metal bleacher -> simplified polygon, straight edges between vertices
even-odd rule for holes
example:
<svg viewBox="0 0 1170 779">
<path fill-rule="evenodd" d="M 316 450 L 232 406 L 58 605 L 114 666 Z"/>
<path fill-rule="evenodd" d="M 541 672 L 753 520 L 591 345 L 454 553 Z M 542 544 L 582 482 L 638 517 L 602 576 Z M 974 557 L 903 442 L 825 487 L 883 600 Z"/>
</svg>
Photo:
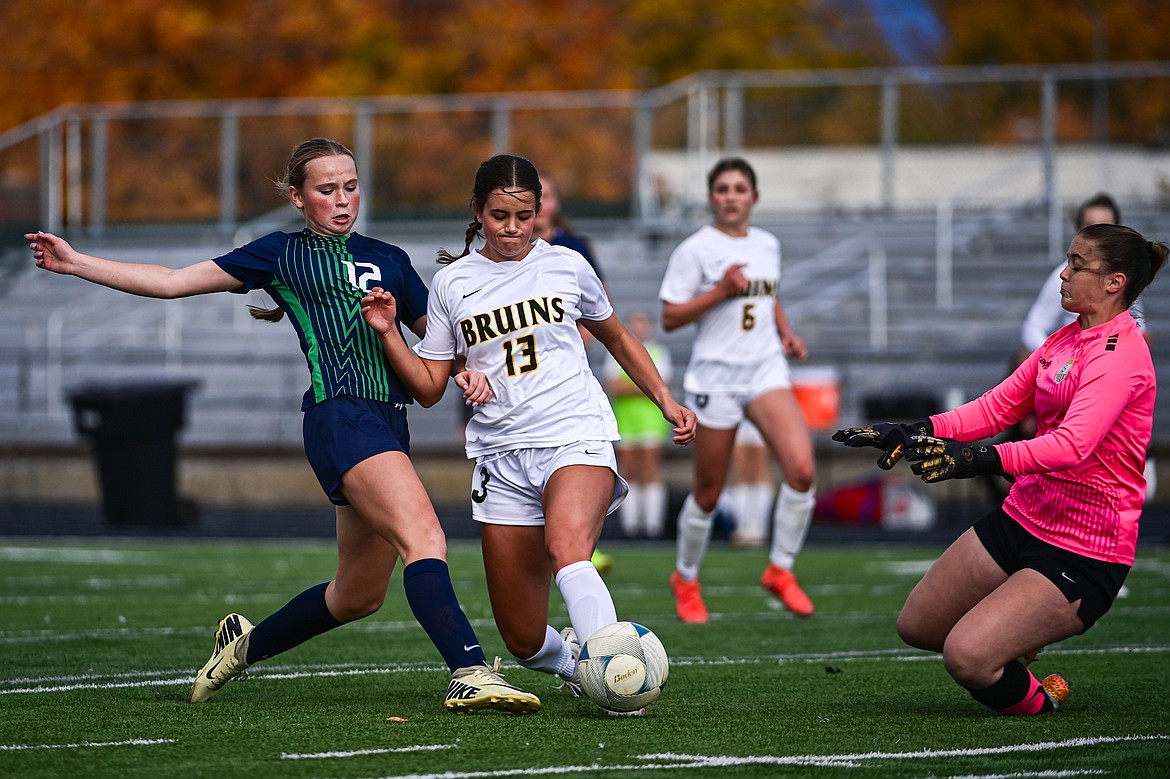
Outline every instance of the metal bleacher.
<svg viewBox="0 0 1170 779">
<path fill-rule="evenodd" d="M 912 392 L 947 400 L 972 398 L 1002 378 L 1017 344 L 1019 326 L 1044 277 L 1059 258 L 1049 256 L 1045 219 L 1022 212 L 1007 221 L 979 223 L 955 246 L 953 303 L 941 307 L 937 301 L 935 224 L 932 218 L 854 219 L 804 218 L 760 224 L 780 235 L 785 255 L 781 294 L 793 324 L 810 346 L 810 364 L 835 368 L 840 378 L 842 424 L 864 420 L 866 398 Z M 0 442 L 48 447 L 76 441 L 68 393 L 85 384 L 187 379 L 199 382 L 189 398 L 184 445 L 214 448 L 300 446 L 300 401 L 308 377 L 291 326 L 253 321 L 245 304 L 269 305 L 264 295 L 210 295 L 178 301 L 143 300 L 34 269 L 24 249 L 11 249 L 0 257 L 5 285 L 0 291 Z M 583 222 L 578 226 L 592 237 L 617 311 L 624 316 L 637 309 L 658 312 L 657 290 L 671 249 L 695 226 L 679 224 L 649 233 L 628 222 Z M 77 239 L 78 248 L 105 256 L 177 267 L 230 249 L 230 239 L 193 240 L 184 248 L 181 237 L 149 242 L 106 236 L 100 242 Z M 456 449 L 459 408 L 452 392 L 433 409 L 412 411 L 411 426 L 415 446 Z M 427 235 L 414 226 L 402 241 L 395 226 L 374 224 L 366 232 L 404 246 L 425 281 L 435 272 L 434 248 L 451 243 L 461 228 L 442 225 Z M 1146 296 L 1147 317 L 1155 332 L 1155 364 L 1170 365 L 1170 337 L 1159 334 L 1162 322 L 1170 321 L 1170 297 L 1155 284 Z M 1154 213 L 1133 214 L 1129 224 L 1152 235 L 1170 235 L 1170 219 Z M 662 336 L 680 370 L 689 356 L 690 327 Z M 876 248 L 885 265 L 881 284 L 875 289 L 870 271 Z M 1170 436 L 1155 426 L 1155 446 L 1170 446 Z M 881 303 L 885 317 L 875 333 L 874 306 Z M 1159 400 L 1158 419 L 1165 419 L 1167 400 Z M 598 368 L 603 355 L 594 347 L 591 356 Z"/>
</svg>

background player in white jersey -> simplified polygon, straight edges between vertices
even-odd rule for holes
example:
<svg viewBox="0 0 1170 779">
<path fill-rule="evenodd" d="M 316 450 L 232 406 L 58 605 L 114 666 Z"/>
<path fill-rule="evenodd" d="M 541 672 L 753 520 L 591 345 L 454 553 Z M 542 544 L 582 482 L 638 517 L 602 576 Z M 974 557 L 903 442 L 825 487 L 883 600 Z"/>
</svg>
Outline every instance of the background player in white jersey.
<svg viewBox="0 0 1170 779">
<path fill-rule="evenodd" d="M 687 403 L 698 415 L 692 489 L 678 517 L 678 562 L 670 581 L 679 617 L 685 622 L 708 622 L 708 612 L 701 595 L 698 574 L 711 535 L 712 519 L 727 477 L 737 426 L 745 417 L 754 423 L 780 464 L 784 479 L 774 511 L 770 563 L 761 578 L 761 586 L 778 596 L 789 610 L 802 617 L 812 616 L 814 607 L 791 571 L 803 543 L 814 507 L 815 462 L 807 425 L 792 390 L 786 356 L 801 360 L 807 358 L 807 346 L 792 330 L 779 298 L 780 246 L 776 236 L 750 225 L 750 213 L 759 197 L 755 172 L 743 158 L 724 158 L 708 174 L 708 197 L 715 219 L 682 242 L 672 253 L 660 291 L 663 327 L 669 331 L 694 322 L 699 326 L 684 380 Z"/>
<path fill-rule="evenodd" d="M 776 490 L 767 448 L 761 432 L 746 418 L 737 428 L 732 455 L 731 483 L 726 486 L 720 501 L 720 511 L 726 511 L 732 516 L 734 527 L 729 540 L 732 546 L 742 548 L 763 547 L 769 538 L 770 522 Z"/>
<path fill-rule="evenodd" d="M 629 483 L 629 492 L 619 511 L 622 531 L 629 538 L 645 537 L 658 538 L 664 531 L 668 497 L 667 487 L 662 477 L 661 460 L 664 447 L 670 437 L 670 425 L 664 421 L 658 408 L 632 381 L 611 354 L 604 364 L 603 375 L 621 438 L 617 448 L 619 468 Z M 629 328 L 643 343 L 664 381 L 672 381 L 673 366 L 668 348 L 654 339 L 654 322 L 645 311 L 634 311 L 627 318 Z"/>
<path fill-rule="evenodd" d="M 465 356 L 468 371 L 485 373 L 490 383 L 465 395 L 477 405 L 466 431 L 466 451 L 476 460 L 471 491 L 473 518 L 482 524 L 482 547 L 492 609 L 505 644 L 522 666 L 561 676 L 576 694 L 577 635 L 584 639 L 618 618 L 612 598 L 591 559 L 607 514 L 618 508 L 627 486 L 617 473 L 613 444 L 618 432 L 607 398 L 591 371 L 577 324 L 582 324 L 608 350 L 674 426 L 674 442 L 684 446 L 694 438 L 695 414 L 676 402 L 643 345 L 615 315 L 598 276 L 578 252 L 531 238 L 534 218 L 540 207 L 541 184 L 535 167 L 525 158 L 500 154 L 483 163 L 477 172 L 471 199 L 474 218 L 466 231 L 464 252 L 457 257 L 440 251 L 440 261 L 447 264 L 433 277 L 426 334 L 414 353 L 393 325 L 397 303 L 391 294 L 376 288 L 362 301 L 366 320 L 382 337 L 383 347 L 402 380 L 425 406 L 437 402 L 445 390 L 453 361 Z M 553 577 L 567 607 L 572 627 L 560 632 L 547 624 L 551 581 Z M 470 244 L 483 231 L 485 245 L 473 251 Z"/>
</svg>

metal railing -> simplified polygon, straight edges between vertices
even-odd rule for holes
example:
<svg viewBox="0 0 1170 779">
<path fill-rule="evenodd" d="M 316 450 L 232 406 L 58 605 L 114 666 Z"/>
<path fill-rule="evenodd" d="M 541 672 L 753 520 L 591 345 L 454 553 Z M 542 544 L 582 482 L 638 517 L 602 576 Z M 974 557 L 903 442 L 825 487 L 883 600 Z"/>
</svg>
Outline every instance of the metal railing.
<svg viewBox="0 0 1170 779">
<path fill-rule="evenodd" d="M 120 123 L 203 120 L 216 123 L 213 159 L 218 159 L 215 226 L 221 235 L 230 235 L 251 216 L 241 204 L 240 169 L 260 129 L 249 128 L 253 121 L 308 119 L 316 126 L 326 125 L 351 139 L 367 194 L 390 187 L 378 178 L 393 178 L 377 163 L 395 129 L 384 126 L 392 118 L 433 116 L 450 123 L 472 115 L 482 119 L 469 133 L 494 153 L 532 144 L 534 136 L 557 134 L 552 118 L 578 111 L 589 137 L 614 136 L 604 164 L 620 169 L 626 212 L 631 219 L 650 222 L 663 218 L 661 152 L 685 151 L 685 170 L 675 206 L 686 215 L 705 203 L 704 172 L 717 157 L 728 152 L 784 146 L 774 125 L 784 117 L 784 105 L 767 112 L 757 107 L 810 90 L 829 95 L 842 90 L 863 90 L 876 108 L 848 114 L 860 137 L 872 137 L 877 171 L 874 191 L 862 208 L 886 214 L 901 206 L 898 190 L 902 151 L 914 145 L 907 139 L 906 90 L 959 91 L 977 86 L 1032 86 L 1039 94 L 1032 118 L 1036 131 L 1017 145 L 1034 146 L 1041 159 L 1044 183 L 1037 194 L 1048 201 L 1053 225 L 1061 222 L 1055 157 L 1060 140 L 1055 122 L 1062 83 L 1130 84 L 1170 78 L 1170 62 L 788 71 L 704 71 L 654 89 L 399 96 L 69 104 L 0 134 L 0 170 L 5 166 L 4 151 L 36 138 L 39 151 L 37 187 L 41 225 L 52 230 L 83 230 L 98 236 L 111 224 L 109 189 L 114 140 L 111 128 Z M 579 165 L 597 167 L 592 153 L 579 136 L 567 136 L 558 153 L 577 159 Z M 402 169 L 431 162 L 406 156 L 393 162 Z M 460 182 L 452 206 L 460 206 L 466 188 Z M 580 191 L 577 199 L 588 200 L 597 195 Z M 469 138 L 453 137 L 450 143 L 466 144 Z M 943 136 L 930 143 L 955 143 Z M 535 132 L 527 129 L 536 116 Z"/>
</svg>

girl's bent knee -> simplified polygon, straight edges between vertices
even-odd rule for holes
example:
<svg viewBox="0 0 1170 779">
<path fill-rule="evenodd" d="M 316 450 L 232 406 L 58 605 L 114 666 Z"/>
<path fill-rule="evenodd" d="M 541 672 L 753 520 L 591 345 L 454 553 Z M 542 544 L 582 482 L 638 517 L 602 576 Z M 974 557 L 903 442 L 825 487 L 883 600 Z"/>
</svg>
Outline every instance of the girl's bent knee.
<svg viewBox="0 0 1170 779">
<path fill-rule="evenodd" d="M 999 667 L 989 667 L 987 659 L 976 647 L 964 646 L 959 642 L 948 641 L 943 650 L 943 661 L 945 670 L 958 684 L 969 689 L 983 689 L 994 683 Z"/>
<path fill-rule="evenodd" d="M 331 609 L 335 618 L 342 623 L 346 623 L 362 619 L 376 613 L 384 603 L 385 595 L 379 597 L 372 597 L 361 599 L 350 599 L 332 605 Z"/>
<path fill-rule="evenodd" d="M 532 658 L 540 652 L 544 645 L 544 635 L 528 637 L 527 636 L 516 635 L 512 636 L 503 636 L 506 650 L 519 662 Z"/>
<path fill-rule="evenodd" d="M 905 611 L 896 620 L 896 631 L 899 637 L 909 646 L 930 651 L 942 651 L 943 640 L 936 636 L 933 631 L 925 630 L 926 626 L 919 624 L 912 615 L 907 615 Z"/>
</svg>

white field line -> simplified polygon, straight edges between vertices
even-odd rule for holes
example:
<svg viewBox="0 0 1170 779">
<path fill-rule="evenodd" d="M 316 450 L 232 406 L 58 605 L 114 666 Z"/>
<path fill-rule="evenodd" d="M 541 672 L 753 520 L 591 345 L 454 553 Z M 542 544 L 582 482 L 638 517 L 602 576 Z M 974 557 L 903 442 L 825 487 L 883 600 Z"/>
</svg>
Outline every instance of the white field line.
<svg viewBox="0 0 1170 779">
<path fill-rule="evenodd" d="M 149 746 L 153 745 L 177 743 L 177 739 L 130 739 L 130 740 L 106 742 L 85 742 L 65 744 L 13 745 L 0 744 L 0 752 L 30 751 L 37 750 L 72 749 L 126 746 Z"/>
<path fill-rule="evenodd" d="M 190 685 L 192 671 L 169 670 L 69 676 L 24 677 L 0 680 L 0 696 L 70 692 L 81 690 L 116 689 Z M 677 667 L 698 666 L 741 666 L 798 663 L 821 663 L 848 660 L 867 660 L 886 659 L 896 662 L 940 661 L 938 655 L 905 648 L 893 649 L 739 657 L 689 658 L 673 658 L 670 665 Z M 407 672 L 431 672 L 446 671 L 445 666 L 423 662 L 381 664 L 269 665 L 249 672 L 250 679 L 269 681 L 297 679 L 386 675 Z M 1170 645 L 1045 650 L 1045 657 L 1068 656 L 1170 653 Z"/>
<path fill-rule="evenodd" d="M 418 745 L 396 748 L 384 748 L 314 753 L 281 753 L 281 759 L 297 760 L 314 759 L 327 759 L 357 757 L 362 756 L 431 751 L 437 751 L 457 748 L 457 744 L 439 744 L 435 745 Z"/>
<path fill-rule="evenodd" d="M 0 596 L 0 606 L 29 606 L 33 607 L 50 606 L 79 606 L 84 607 L 93 606 L 154 604 L 158 603 L 158 594 L 149 592 L 125 592 L 108 591 L 99 593 L 63 595 L 59 594 Z M 184 603 L 202 605 L 222 602 L 222 595 L 187 593 L 183 595 Z"/>
<path fill-rule="evenodd" d="M 603 764 L 550 766 L 542 768 L 514 768 L 465 772 L 451 771 L 382 776 L 377 779 L 493 779 L 497 777 L 526 777 L 594 773 L 600 772 L 696 769 L 706 768 L 720 770 L 742 766 L 784 766 L 842 768 L 862 768 L 875 761 L 898 761 L 963 757 L 977 757 L 1015 752 L 1042 752 L 1126 742 L 1170 740 L 1170 734 L 1078 738 L 1055 742 L 1030 743 L 971 749 L 928 750 L 905 752 L 875 752 L 835 755 L 768 755 L 722 756 L 669 753 L 639 755 L 636 759 L 647 762 L 624 764 Z M 1068 777 L 1097 775 L 1101 772 L 1087 771 L 1045 771 L 995 775 L 1005 777 Z M 977 774 L 978 779 L 991 779 L 991 775 Z M 944 779 L 960 779 L 956 776 Z"/>
<path fill-rule="evenodd" d="M 1064 768 L 1064 770 L 1056 771 L 1014 771 L 1010 773 L 966 773 L 959 777 L 937 777 L 937 779 L 1075 779 L 1075 777 L 1105 777 L 1111 772 L 1098 768 L 1083 768 L 1079 771 L 1074 768 Z"/>
<path fill-rule="evenodd" d="M 0 645 L 99 639 L 129 639 L 200 634 L 214 636 L 215 625 L 194 627 L 147 627 L 101 628 L 73 631 L 63 631 L 48 629 L 0 630 Z M 344 626 L 347 632 L 376 634 L 418 630 L 418 623 L 412 620 L 357 622 Z M 855 614 L 818 615 L 817 619 L 856 622 L 891 621 L 890 615 L 863 612 Z M 737 622 L 756 621 L 775 624 L 775 614 L 753 610 L 749 613 L 729 615 L 712 612 L 712 621 L 734 618 Z M 1164 606 L 1127 607 L 1114 605 L 1110 613 L 1145 614 L 1162 614 L 1170 609 L 1169 603 Z M 471 618 L 470 623 L 476 628 L 495 629 L 495 624 L 491 618 Z M 644 615 L 645 624 L 655 624 L 659 621 L 671 621 L 677 618 L 673 615 Z M 767 601 L 772 604 L 779 604 L 778 600 L 768 597 Z"/>
<path fill-rule="evenodd" d="M 186 589 L 189 585 L 188 580 L 182 577 L 169 575 L 104 577 L 90 576 L 82 578 L 66 576 L 54 576 L 39 575 L 35 576 L 7 576 L 0 579 L 5 589 L 26 588 L 36 587 L 41 588 L 59 589 L 63 587 L 98 590 L 138 590 L 158 588 Z"/>
<path fill-rule="evenodd" d="M 9 695 L 70 692 L 81 690 L 100 690 L 174 686 L 190 686 L 195 669 L 187 671 L 156 672 L 152 678 L 142 678 L 145 674 L 99 675 L 73 678 L 51 677 L 42 679 L 30 678 L 11 681 L 31 685 L 6 689 L 0 688 L 0 696 Z M 276 680 L 374 675 L 382 675 L 406 672 L 448 671 L 446 666 L 427 663 L 401 663 L 363 666 L 283 666 L 273 667 L 260 674 L 249 672 L 249 677 Z M 9 684 L 10 680 L 0 680 L 0 685 Z M 280 668 L 299 668 L 295 670 L 284 671 Z M 112 681 L 97 681 L 104 678 Z"/>
<path fill-rule="evenodd" d="M 198 634 L 206 635 L 210 639 L 215 635 L 215 624 L 202 626 L 177 628 L 163 627 L 97 628 L 88 630 L 70 631 L 61 631 L 48 629 L 0 631 L 0 645 L 98 639 L 130 639 Z M 348 632 L 382 633 L 418 629 L 418 622 L 403 620 L 391 622 L 359 623 L 345 626 Z M 472 620 L 473 626 L 490 625 L 494 627 L 494 622 L 486 620 Z"/>
<path fill-rule="evenodd" d="M 148 565 L 159 564 L 165 562 L 165 556 L 158 553 L 106 548 L 6 546 L 0 548 L 0 561 L 23 562 L 42 562 L 80 564 Z"/>
</svg>

